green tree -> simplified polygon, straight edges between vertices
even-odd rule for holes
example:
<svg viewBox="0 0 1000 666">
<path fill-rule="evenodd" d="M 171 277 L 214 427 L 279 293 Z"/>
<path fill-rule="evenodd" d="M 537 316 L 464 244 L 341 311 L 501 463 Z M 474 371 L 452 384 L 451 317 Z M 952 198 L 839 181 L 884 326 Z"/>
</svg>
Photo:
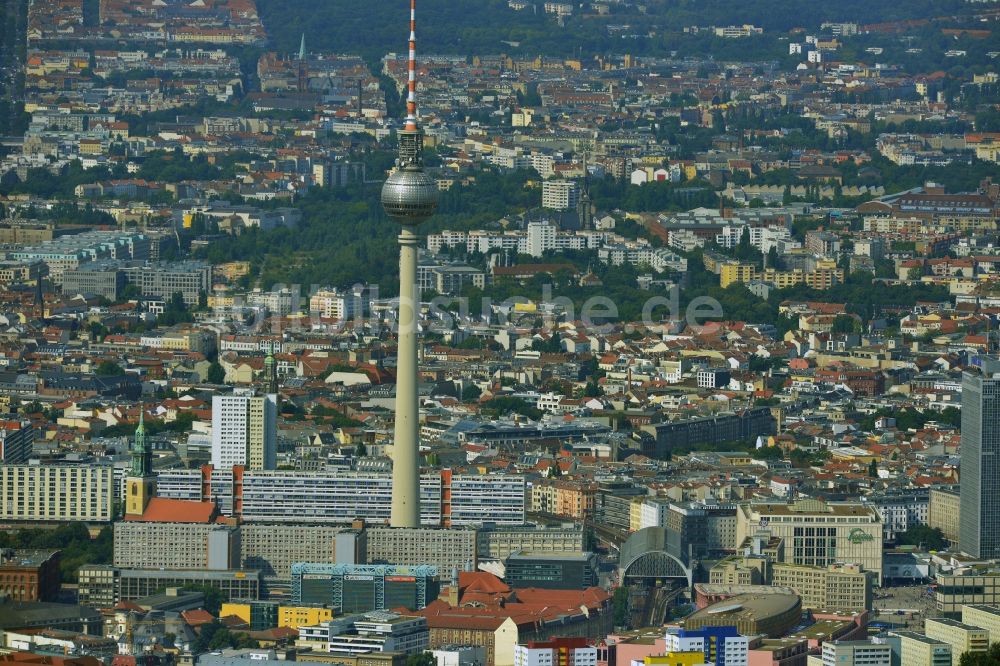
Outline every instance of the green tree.
<svg viewBox="0 0 1000 666">
<path fill-rule="evenodd" d="M 503 416 L 513 412 L 535 420 L 539 419 L 542 415 L 542 411 L 530 405 L 523 399 L 503 396 L 493 398 L 482 405 L 483 413 L 490 416 Z"/>
<path fill-rule="evenodd" d="M 753 452 L 753 456 L 755 459 L 766 460 L 781 460 L 784 456 L 783 450 L 777 446 L 764 446 L 763 448 L 757 449 Z"/>
<path fill-rule="evenodd" d="M 874 459 L 870 461 L 868 468 L 868 476 L 872 478 L 878 478 L 878 467 L 877 463 Z"/>
<path fill-rule="evenodd" d="M 896 540 L 898 545 L 911 545 L 921 547 L 927 550 L 942 550 L 948 547 L 949 543 L 940 528 L 931 528 L 925 525 L 916 525 L 909 528 L 904 532 L 897 534 Z"/>
<path fill-rule="evenodd" d="M 366 445 L 363 441 L 359 441 L 356 446 L 354 453 L 356 457 L 365 457 L 368 453 Z"/>
<path fill-rule="evenodd" d="M 975 653 L 969 652 L 964 652 L 960 658 L 959 666 L 996 666 L 1000 665 L 1000 642 L 993 642 L 986 652 Z"/>
<path fill-rule="evenodd" d="M 112 361 L 104 361 L 95 369 L 95 374 L 101 376 L 115 376 L 124 374 L 124 371 L 120 365 Z"/>
<path fill-rule="evenodd" d="M 225 370 L 218 361 L 211 362 L 211 364 L 207 372 L 207 381 L 212 384 L 223 384 L 225 381 Z"/>
<path fill-rule="evenodd" d="M 482 393 L 481 389 L 474 384 L 470 384 L 463 387 L 461 398 L 462 402 L 476 402 L 480 397 Z"/>
<path fill-rule="evenodd" d="M 248 634 L 239 632 L 233 632 L 217 620 L 201 626 L 197 637 L 192 643 L 191 647 L 193 654 L 201 654 L 208 651 L 215 651 L 229 648 L 236 649 L 254 648 L 259 646 L 257 642 L 250 638 Z"/>
<path fill-rule="evenodd" d="M 612 599 L 613 617 L 613 622 L 616 627 L 626 627 L 629 623 L 629 593 L 627 587 L 622 586 L 615 589 Z"/>
<path fill-rule="evenodd" d="M 436 660 L 431 652 L 424 652 L 419 654 L 409 655 L 406 660 L 406 666 L 435 666 Z"/>
<path fill-rule="evenodd" d="M 88 530 L 82 523 L 72 523 L 52 529 L 28 529 L 0 532 L 0 548 L 60 550 L 60 577 L 63 582 L 76 582 L 79 567 L 85 564 L 110 564 L 113 556 L 113 530 L 109 527 L 104 527 L 93 540 Z"/>
<path fill-rule="evenodd" d="M 222 604 L 226 599 L 222 592 L 217 588 L 212 586 L 199 584 L 189 584 L 182 587 L 183 590 L 195 592 L 201 592 L 204 596 L 204 602 L 203 606 L 205 610 L 217 616 L 221 609 Z"/>
<path fill-rule="evenodd" d="M 857 321 L 852 316 L 841 314 L 835 317 L 831 329 L 831 333 L 843 334 L 856 332 Z"/>
</svg>

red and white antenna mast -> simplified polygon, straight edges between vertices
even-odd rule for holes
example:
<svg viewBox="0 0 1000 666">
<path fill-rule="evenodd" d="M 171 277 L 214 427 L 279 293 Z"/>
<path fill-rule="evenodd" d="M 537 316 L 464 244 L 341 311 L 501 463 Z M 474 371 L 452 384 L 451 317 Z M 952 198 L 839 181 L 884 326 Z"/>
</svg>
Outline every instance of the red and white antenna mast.
<svg viewBox="0 0 1000 666">
<path fill-rule="evenodd" d="M 410 0 L 410 31 L 409 36 L 408 73 L 407 115 L 404 130 L 414 132 L 418 131 L 417 118 L 416 95 L 416 34 L 415 36 L 416 25 L 415 12 L 416 0 Z"/>
</svg>

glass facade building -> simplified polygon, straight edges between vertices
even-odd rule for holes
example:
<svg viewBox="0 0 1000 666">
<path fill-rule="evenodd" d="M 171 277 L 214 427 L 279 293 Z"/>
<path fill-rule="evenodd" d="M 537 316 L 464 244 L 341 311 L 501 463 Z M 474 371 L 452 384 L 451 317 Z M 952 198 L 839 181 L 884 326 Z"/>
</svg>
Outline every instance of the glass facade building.
<svg viewBox="0 0 1000 666">
<path fill-rule="evenodd" d="M 962 551 L 974 557 L 991 559 L 1000 557 L 1000 360 L 993 358 L 982 358 L 979 371 L 974 370 L 964 373 L 962 388 L 962 420 L 961 437 L 959 546 Z"/>
</svg>

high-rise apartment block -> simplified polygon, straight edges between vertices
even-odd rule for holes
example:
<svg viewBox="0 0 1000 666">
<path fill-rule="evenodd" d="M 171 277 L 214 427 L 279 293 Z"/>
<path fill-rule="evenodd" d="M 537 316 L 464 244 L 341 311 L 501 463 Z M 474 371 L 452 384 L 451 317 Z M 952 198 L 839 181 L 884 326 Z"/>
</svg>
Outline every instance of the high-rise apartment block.
<svg viewBox="0 0 1000 666">
<path fill-rule="evenodd" d="M 317 291 L 309 297 L 309 310 L 311 314 L 327 318 L 332 318 L 340 320 L 350 320 L 365 314 L 368 308 L 367 295 L 362 290 L 348 291 L 326 288 Z"/>
<path fill-rule="evenodd" d="M 961 494 L 958 486 L 947 486 L 930 489 L 929 494 L 927 527 L 941 529 L 943 535 L 953 544 L 958 542 L 961 522 Z"/>
<path fill-rule="evenodd" d="M 385 472 L 250 470 L 207 467 L 197 470 L 167 470 L 158 474 L 158 495 L 175 499 L 215 501 L 223 515 L 242 518 L 244 522 L 324 523 L 349 524 L 359 518 L 370 524 L 384 524 L 390 514 L 392 486 L 391 476 Z M 489 523 L 499 526 L 522 526 L 525 522 L 525 478 L 520 475 L 494 474 L 453 474 L 450 469 L 424 472 L 419 480 L 421 526 L 457 527 L 476 526 Z"/>
<path fill-rule="evenodd" d="M 239 528 L 208 523 L 180 523 L 148 522 L 127 520 L 114 523 L 114 565 L 125 568 L 169 570 L 210 569 L 222 570 L 239 568 Z"/>
<path fill-rule="evenodd" d="M 568 552 L 583 552 L 585 543 L 584 527 L 574 524 L 538 526 L 531 525 L 520 527 L 516 526 L 500 527 L 493 525 L 481 529 L 477 531 L 478 553 L 479 558 L 504 560 L 510 555 L 520 551 L 527 551 L 535 553 Z"/>
<path fill-rule="evenodd" d="M 983 357 L 980 369 L 964 372 L 962 387 L 962 408 L 960 486 L 959 546 L 962 551 L 976 558 L 1000 558 L 1000 359 Z"/>
<path fill-rule="evenodd" d="M 8 420 L 0 421 L 0 462 L 7 464 L 19 464 L 27 462 L 32 452 L 32 445 L 34 437 L 34 432 L 30 421 Z"/>
<path fill-rule="evenodd" d="M 229 396 L 214 396 L 212 406 L 212 463 L 214 467 L 226 469 L 242 465 L 249 470 L 270 470 L 276 467 L 276 445 L 277 396 L 273 394 L 256 395 L 251 391 L 241 391 Z"/>
<path fill-rule="evenodd" d="M 572 210 L 577 208 L 580 196 L 580 188 L 577 182 L 569 180 L 547 180 L 543 182 L 542 191 L 542 207 L 556 210 Z"/>
<path fill-rule="evenodd" d="M 127 520 L 114 525 L 114 565 L 126 568 L 149 568 L 167 571 L 196 569 L 219 570 L 244 568 L 258 570 L 267 582 L 287 585 L 291 578 L 291 566 L 298 562 L 336 563 L 355 564 L 366 560 L 364 540 L 357 532 L 329 525 L 277 524 L 248 523 L 238 526 L 227 526 L 210 523 L 150 522 Z"/>
</svg>

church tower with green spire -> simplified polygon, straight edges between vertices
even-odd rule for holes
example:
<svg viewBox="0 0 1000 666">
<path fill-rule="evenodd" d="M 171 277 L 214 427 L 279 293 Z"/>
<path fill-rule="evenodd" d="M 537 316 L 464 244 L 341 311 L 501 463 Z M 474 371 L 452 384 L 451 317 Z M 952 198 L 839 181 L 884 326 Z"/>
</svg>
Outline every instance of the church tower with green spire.
<svg viewBox="0 0 1000 666">
<path fill-rule="evenodd" d="M 131 448 L 132 465 L 126 480 L 126 495 L 125 512 L 126 516 L 142 516 L 151 498 L 155 495 L 156 481 L 152 469 L 152 452 L 147 441 L 144 420 L 144 407 L 140 407 L 140 414 L 139 423 L 135 432 L 133 444 Z"/>
</svg>

